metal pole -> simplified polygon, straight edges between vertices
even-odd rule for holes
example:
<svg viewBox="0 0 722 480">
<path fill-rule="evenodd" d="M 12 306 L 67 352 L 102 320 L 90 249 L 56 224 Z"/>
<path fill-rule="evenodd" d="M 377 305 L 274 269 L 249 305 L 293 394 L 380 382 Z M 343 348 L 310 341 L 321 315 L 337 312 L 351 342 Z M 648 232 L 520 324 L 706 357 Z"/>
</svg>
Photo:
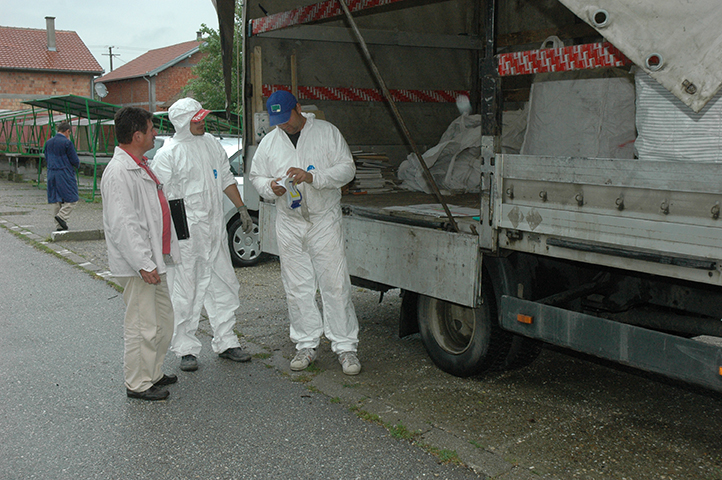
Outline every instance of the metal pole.
<svg viewBox="0 0 722 480">
<path fill-rule="evenodd" d="M 366 43 L 361 34 L 344 0 L 338 0 L 341 5 L 367 60 L 368 61 L 385 97 L 389 104 L 403 132 L 423 170 L 426 178 L 429 182 L 436 197 L 442 205 L 451 225 L 454 231 L 459 232 L 459 228 L 452 215 L 430 171 L 411 136 L 407 127 L 397 108 L 396 104 L 391 95 L 386 85 L 371 56 Z"/>
</svg>

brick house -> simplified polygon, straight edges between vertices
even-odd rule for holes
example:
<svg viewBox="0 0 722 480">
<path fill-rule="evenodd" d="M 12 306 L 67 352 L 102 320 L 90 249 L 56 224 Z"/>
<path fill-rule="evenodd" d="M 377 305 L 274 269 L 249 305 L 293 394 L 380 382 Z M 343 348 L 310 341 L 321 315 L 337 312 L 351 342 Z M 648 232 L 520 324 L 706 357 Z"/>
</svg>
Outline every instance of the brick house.
<svg viewBox="0 0 722 480">
<path fill-rule="evenodd" d="M 131 106 L 144 108 L 152 112 L 167 109 L 180 95 L 181 90 L 191 78 L 195 78 L 191 71 L 192 67 L 205 55 L 199 51 L 204 42 L 200 37 L 195 40 L 153 50 L 146 53 L 96 80 L 96 84 L 103 84 L 108 92 L 102 101 L 122 106 Z"/>
<path fill-rule="evenodd" d="M 21 102 L 44 96 L 71 94 L 93 98 L 93 78 L 103 73 L 103 69 L 75 31 L 55 31 L 54 17 L 46 17 L 46 30 L 38 29 L 7 27 L 0 26 L 0 110 L 21 110 L 29 108 Z"/>
</svg>

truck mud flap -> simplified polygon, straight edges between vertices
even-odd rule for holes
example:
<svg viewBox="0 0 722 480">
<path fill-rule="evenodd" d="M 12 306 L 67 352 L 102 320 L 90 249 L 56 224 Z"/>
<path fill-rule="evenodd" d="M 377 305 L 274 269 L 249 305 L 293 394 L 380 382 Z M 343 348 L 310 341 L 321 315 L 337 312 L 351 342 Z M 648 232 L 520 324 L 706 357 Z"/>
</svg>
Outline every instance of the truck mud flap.
<svg viewBox="0 0 722 480">
<path fill-rule="evenodd" d="M 616 322 L 597 317 L 507 296 L 502 296 L 500 317 L 502 327 L 509 331 L 599 357 L 644 370 L 661 374 L 722 392 L 722 348 L 710 344 Z"/>
</svg>

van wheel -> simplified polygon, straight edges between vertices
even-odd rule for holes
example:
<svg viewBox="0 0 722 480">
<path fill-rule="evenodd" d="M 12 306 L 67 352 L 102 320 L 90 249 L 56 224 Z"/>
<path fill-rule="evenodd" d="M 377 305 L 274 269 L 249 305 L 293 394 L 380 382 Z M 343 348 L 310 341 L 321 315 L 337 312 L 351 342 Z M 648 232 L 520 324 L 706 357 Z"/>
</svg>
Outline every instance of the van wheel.
<svg viewBox="0 0 722 480">
<path fill-rule="evenodd" d="M 502 367 L 510 348 L 512 335 L 499 327 L 496 307 L 493 292 L 487 287 L 483 294 L 484 304 L 480 307 L 474 309 L 426 296 L 420 296 L 418 313 L 421 337 L 428 354 L 436 365 L 445 372 L 461 377 L 477 375 L 492 369 L 497 369 Z"/>
<path fill-rule="evenodd" d="M 228 231 L 228 239 L 229 247 L 232 263 L 237 267 L 246 267 L 255 265 L 261 260 L 262 254 L 260 246 L 258 220 L 256 216 L 251 216 L 253 223 L 253 229 L 248 233 L 243 233 L 241 218 L 235 218 L 230 224 Z"/>
</svg>

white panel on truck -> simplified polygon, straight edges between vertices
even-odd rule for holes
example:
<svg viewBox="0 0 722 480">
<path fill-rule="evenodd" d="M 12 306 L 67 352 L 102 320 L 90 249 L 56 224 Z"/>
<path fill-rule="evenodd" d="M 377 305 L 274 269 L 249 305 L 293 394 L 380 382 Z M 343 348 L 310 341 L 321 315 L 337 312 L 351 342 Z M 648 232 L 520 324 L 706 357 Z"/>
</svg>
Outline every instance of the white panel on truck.
<svg viewBox="0 0 722 480">
<path fill-rule="evenodd" d="M 722 23 L 722 9 L 718 0 L 661 1 L 657 0 L 598 0 L 594 1 L 572 0 L 559 0 L 582 19 L 593 27 L 638 66 L 642 68 L 683 102 L 698 113 L 722 85 L 722 31 L 719 27 Z"/>
</svg>

